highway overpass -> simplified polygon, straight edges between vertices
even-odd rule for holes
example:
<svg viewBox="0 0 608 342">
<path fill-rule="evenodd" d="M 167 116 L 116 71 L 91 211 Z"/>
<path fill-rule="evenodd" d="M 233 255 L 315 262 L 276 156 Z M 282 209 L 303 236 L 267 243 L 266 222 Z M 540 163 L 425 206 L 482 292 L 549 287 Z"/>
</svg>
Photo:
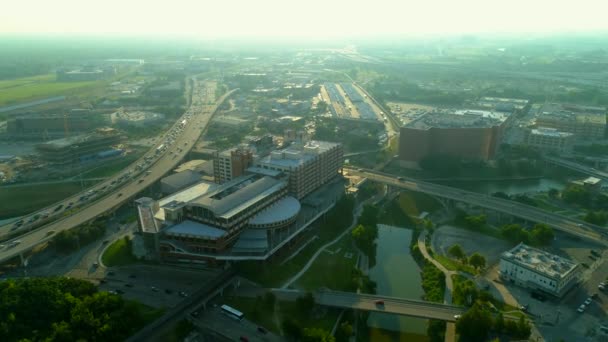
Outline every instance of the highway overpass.
<svg viewBox="0 0 608 342">
<path fill-rule="evenodd" d="M 608 244 L 606 238 L 608 232 L 607 228 L 602 227 L 588 223 L 584 221 L 550 212 L 514 201 L 451 187 L 422 181 L 411 178 L 397 176 L 367 169 L 344 168 L 344 170 L 351 174 L 366 178 L 372 181 L 378 182 L 402 189 L 424 193 L 434 196 L 462 202 L 484 208 L 493 210 L 534 222 L 547 224 L 555 229 L 581 237 L 598 241 L 604 244 Z"/>
<path fill-rule="evenodd" d="M 554 157 L 544 156 L 543 159 L 548 162 L 556 165 L 560 166 L 576 171 L 607 181 L 608 179 L 608 172 L 601 171 L 591 167 L 564 159 Z"/>
<path fill-rule="evenodd" d="M 187 113 L 193 114 L 180 135 L 176 137 L 175 142 L 144 172 L 135 177 L 130 178 L 127 182 L 113 189 L 106 194 L 75 213 L 2 243 L 5 247 L 0 250 L 0 262 L 4 262 L 17 256 L 23 257 L 23 254 L 29 251 L 34 247 L 49 240 L 60 231 L 74 228 L 92 221 L 99 215 L 115 209 L 127 202 L 132 201 L 135 196 L 160 179 L 168 172 L 176 167 L 190 150 L 207 127 L 209 122 L 219 107 L 235 90 L 233 90 L 220 98 L 212 105 L 207 105 L 205 99 L 195 99 Z M 215 96 L 215 89 L 209 91 L 210 96 Z M 20 241 L 18 245 L 11 246 L 15 241 Z M 198 93 L 197 89 L 193 90 Z"/>
<path fill-rule="evenodd" d="M 345 292 L 335 291 L 318 291 L 313 293 L 316 304 L 333 307 L 386 313 L 428 319 L 436 319 L 451 322 L 457 321 L 454 316 L 463 314 L 466 310 L 464 307 L 425 301 L 400 298 L 381 295 L 375 295 Z M 297 290 L 281 289 L 269 289 L 276 295 L 278 300 L 294 301 L 306 292 Z M 255 289 L 247 295 L 255 296 L 265 293 L 266 289 Z M 383 301 L 384 305 L 376 304 L 377 301 Z M 240 289 L 239 294 L 248 293 Z"/>
</svg>

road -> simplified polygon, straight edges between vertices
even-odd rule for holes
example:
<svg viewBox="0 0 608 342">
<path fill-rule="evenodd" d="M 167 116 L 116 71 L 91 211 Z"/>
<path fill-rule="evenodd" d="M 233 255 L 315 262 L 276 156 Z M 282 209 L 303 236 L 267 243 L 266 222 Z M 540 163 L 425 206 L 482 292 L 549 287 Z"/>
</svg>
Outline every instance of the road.
<svg viewBox="0 0 608 342">
<path fill-rule="evenodd" d="M 19 237 L 3 242 L 7 246 L 0 251 L 0 262 L 3 262 L 30 250 L 35 246 L 52 238 L 52 236 L 60 231 L 70 229 L 89 222 L 102 214 L 112 210 L 133 199 L 138 194 L 161 178 L 169 171 L 175 168 L 181 161 L 199 138 L 206 128 L 210 120 L 221 103 L 235 91 L 223 95 L 214 105 L 206 105 L 209 101 L 193 99 L 193 109 L 188 110 L 194 112 L 189 122 L 185 127 L 181 135 L 177 136 L 174 143 L 167 149 L 171 152 L 163 154 L 142 176 L 131 178 L 127 183 L 112 190 L 110 194 L 96 201 L 72 215 L 46 225 Z M 10 248 L 11 243 L 17 240 L 21 242 L 17 245 Z M 215 89 L 207 90 L 214 97 Z"/>
<path fill-rule="evenodd" d="M 370 180 L 382 183 L 399 188 L 423 193 L 444 198 L 462 202 L 508 214 L 517 217 L 534 222 L 547 224 L 555 229 L 584 238 L 593 240 L 608 246 L 606 239 L 607 232 L 606 228 L 591 224 L 584 221 L 545 211 L 541 209 L 517 202 L 451 187 L 425 182 L 412 178 L 402 177 L 365 169 L 356 169 L 344 168 L 351 174 L 366 178 Z"/>
<path fill-rule="evenodd" d="M 591 167 L 564 159 L 546 156 L 544 156 L 543 159 L 550 163 L 574 170 L 601 179 L 605 181 L 608 180 L 608 172 L 601 171 Z"/>
</svg>

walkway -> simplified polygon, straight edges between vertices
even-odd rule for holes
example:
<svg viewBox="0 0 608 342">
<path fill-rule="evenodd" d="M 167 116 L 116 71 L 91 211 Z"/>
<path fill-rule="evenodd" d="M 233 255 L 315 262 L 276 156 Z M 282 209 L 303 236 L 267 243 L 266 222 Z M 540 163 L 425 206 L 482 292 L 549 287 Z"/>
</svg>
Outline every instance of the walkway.
<svg viewBox="0 0 608 342">
<path fill-rule="evenodd" d="M 448 304 L 452 304 L 452 298 L 453 284 L 451 276 L 459 273 L 457 272 L 448 270 L 440 263 L 430 256 L 427 250 L 425 242 L 427 231 L 423 230 L 418 237 L 418 247 L 421 253 L 426 260 L 430 262 L 440 270 L 444 274 L 445 278 L 445 282 L 444 303 Z M 455 336 L 455 324 L 450 322 L 446 323 L 445 342 L 452 342 L 456 341 Z"/>
</svg>

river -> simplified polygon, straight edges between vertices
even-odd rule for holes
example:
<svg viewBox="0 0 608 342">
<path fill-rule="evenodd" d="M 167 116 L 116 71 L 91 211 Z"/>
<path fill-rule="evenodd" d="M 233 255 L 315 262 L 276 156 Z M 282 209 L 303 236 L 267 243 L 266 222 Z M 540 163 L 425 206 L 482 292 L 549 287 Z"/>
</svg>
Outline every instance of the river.
<svg viewBox="0 0 608 342">
<path fill-rule="evenodd" d="M 552 188 L 560 190 L 565 186 L 566 186 L 568 181 L 566 179 L 548 178 L 543 178 L 539 179 L 515 180 L 491 181 L 460 181 L 438 182 L 436 183 L 440 184 L 486 194 L 491 194 L 497 192 L 503 192 L 510 195 L 526 193 L 530 192 L 547 191 Z"/>
<path fill-rule="evenodd" d="M 412 230 L 403 228 L 379 225 L 376 258 L 376 265 L 369 270 L 369 277 L 377 283 L 376 294 L 413 299 L 421 299 L 424 293 L 421 284 L 420 270 L 409 251 L 409 246 L 412 235 Z M 368 320 L 368 325 L 370 329 L 369 341 L 410 341 L 414 342 L 427 341 L 426 332 L 427 320 L 380 313 L 371 313 Z"/>
</svg>

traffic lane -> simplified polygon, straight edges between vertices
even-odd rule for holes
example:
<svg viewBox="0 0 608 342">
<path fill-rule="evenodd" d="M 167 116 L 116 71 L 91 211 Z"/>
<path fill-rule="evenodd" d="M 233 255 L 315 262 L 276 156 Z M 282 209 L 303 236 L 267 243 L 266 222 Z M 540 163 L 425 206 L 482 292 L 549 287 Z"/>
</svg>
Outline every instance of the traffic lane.
<svg viewBox="0 0 608 342">
<path fill-rule="evenodd" d="M 258 330 L 258 325 L 250 321 L 248 321 L 246 317 L 240 321 L 233 319 L 222 313 L 220 307 L 211 307 L 204 311 L 200 311 L 200 314 L 196 317 L 190 316 L 191 320 L 198 326 L 204 329 L 209 329 L 229 338 L 233 341 L 239 341 L 241 337 L 245 337 L 250 341 L 258 341 L 262 342 L 277 341 L 283 341 L 280 337 L 270 332 L 265 327 L 266 333 L 263 333 Z"/>
</svg>

